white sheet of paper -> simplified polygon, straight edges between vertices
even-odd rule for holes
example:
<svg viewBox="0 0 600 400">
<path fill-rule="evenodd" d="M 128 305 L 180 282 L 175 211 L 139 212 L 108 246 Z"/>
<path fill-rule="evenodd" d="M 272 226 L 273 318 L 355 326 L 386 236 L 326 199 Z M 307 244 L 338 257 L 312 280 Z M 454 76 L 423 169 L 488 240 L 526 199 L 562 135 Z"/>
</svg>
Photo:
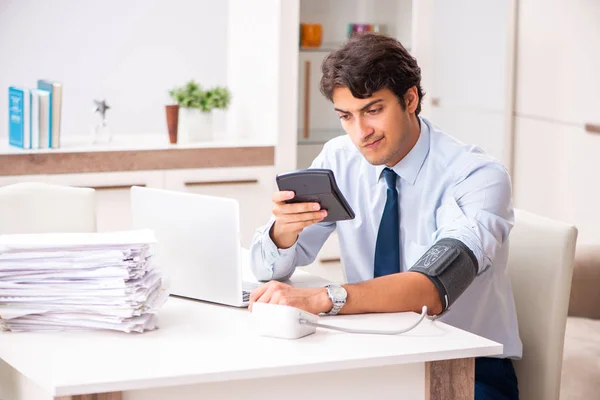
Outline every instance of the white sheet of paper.
<svg viewBox="0 0 600 400">
<path fill-rule="evenodd" d="M 13 331 L 40 331 L 98 329 L 108 329 L 129 332 L 140 332 L 156 328 L 155 315 L 168 298 L 167 284 L 160 270 L 154 267 L 152 255 L 156 243 L 153 232 L 149 230 L 116 232 L 71 234 L 0 235 L 0 327 Z"/>
</svg>

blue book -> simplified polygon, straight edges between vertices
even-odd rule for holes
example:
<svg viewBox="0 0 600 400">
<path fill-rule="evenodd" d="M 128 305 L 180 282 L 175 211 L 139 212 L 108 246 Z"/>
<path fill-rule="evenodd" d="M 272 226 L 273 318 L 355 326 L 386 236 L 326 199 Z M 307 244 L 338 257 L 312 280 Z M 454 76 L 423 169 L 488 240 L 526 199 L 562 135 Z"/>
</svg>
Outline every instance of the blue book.
<svg viewBox="0 0 600 400">
<path fill-rule="evenodd" d="M 9 89 L 8 109 L 9 129 L 9 145 L 26 149 L 31 149 L 30 107 L 30 90 L 25 88 L 15 87 L 11 86 Z"/>
<path fill-rule="evenodd" d="M 51 148 L 60 148 L 60 142 L 61 119 L 62 99 L 62 83 L 45 79 L 41 79 L 37 81 L 37 88 L 43 90 L 50 92 L 50 126 L 49 135 Z"/>
</svg>

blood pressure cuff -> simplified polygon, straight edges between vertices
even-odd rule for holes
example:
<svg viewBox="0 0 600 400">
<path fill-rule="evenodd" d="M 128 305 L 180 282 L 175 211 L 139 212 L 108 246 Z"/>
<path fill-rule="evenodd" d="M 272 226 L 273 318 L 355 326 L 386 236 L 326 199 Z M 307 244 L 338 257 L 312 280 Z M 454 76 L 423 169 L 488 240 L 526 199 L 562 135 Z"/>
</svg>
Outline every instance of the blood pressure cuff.
<svg viewBox="0 0 600 400">
<path fill-rule="evenodd" d="M 409 271 L 423 273 L 433 282 L 439 292 L 442 305 L 442 312 L 446 311 L 470 285 L 477 275 L 477 261 L 472 251 L 463 243 L 458 239 L 444 238 L 435 243 L 416 263 Z"/>
</svg>

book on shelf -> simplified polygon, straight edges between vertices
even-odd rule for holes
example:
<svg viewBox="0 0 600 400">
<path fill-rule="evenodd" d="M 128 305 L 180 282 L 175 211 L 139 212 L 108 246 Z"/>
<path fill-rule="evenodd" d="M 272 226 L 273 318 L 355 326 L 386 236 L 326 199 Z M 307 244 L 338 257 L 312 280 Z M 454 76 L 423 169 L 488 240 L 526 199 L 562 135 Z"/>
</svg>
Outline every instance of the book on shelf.
<svg viewBox="0 0 600 400">
<path fill-rule="evenodd" d="M 26 149 L 31 149 L 30 107 L 30 90 L 22 87 L 10 86 L 8 92 L 8 105 L 9 111 L 8 115 L 9 123 L 9 145 Z"/>
<path fill-rule="evenodd" d="M 31 89 L 31 124 L 32 148 L 51 148 L 50 137 L 50 115 L 51 111 L 50 106 L 50 92 L 39 89 Z"/>
<path fill-rule="evenodd" d="M 30 104 L 30 131 L 31 143 L 30 148 L 35 149 L 39 148 L 39 94 L 33 91 L 35 90 L 30 90 L 30 96 L 29 100 Z"/>
<path fill-rule="evenodd" d="M 49 136 L 50 140 L 49 143 L 51 148 L 60 148 L 60 142 L 61 121 L 62 101 L 62 83 L 46 79 L 41 79 L 37 81 L 37 88 L 43 90 L 50 92 L 50 125 Z"/>
<path fill-rule="evenodd" d="M 16 86 L 9 86 L 9 145 L 25 149 L 31 149 L 60 148 L 61 113 L 62 103 L 62 83 L 46 80 L 37 80 L 37 88 L 31 88 Z"/>
</svg>

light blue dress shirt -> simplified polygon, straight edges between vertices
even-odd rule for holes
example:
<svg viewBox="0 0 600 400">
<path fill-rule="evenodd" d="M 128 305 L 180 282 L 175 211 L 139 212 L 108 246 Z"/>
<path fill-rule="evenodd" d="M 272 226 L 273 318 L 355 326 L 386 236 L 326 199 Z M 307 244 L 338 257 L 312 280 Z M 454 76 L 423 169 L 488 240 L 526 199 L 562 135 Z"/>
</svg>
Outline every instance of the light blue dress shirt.
<svg viewBox="0 0 600 400">
<path fill-rule="evenodd" d="M 509 234 L 514 222 L 510 176 L 500 163 L 474 146 L 463 144 L 440 130 L 422 117 L 420 137 L 413 148 L 393 169 L 400 178 L 397 183 L 400 212 L 400 243 L 401 271 L 408 271 L 425 251 L 441 238 L 455 238 L 467 245 L 477 258 L 479 273 L 475 280 L 440 319 L 448 324 L 504 344 L 503 357 L 520 358 L 522 354 L 515 307 L 507 269 Z M 294 245 L 287 249 L 278 249 L 268 234 L 274 220 L 257 230 L 250 248 L 253 272 L 258 280 L 285 280 L 292 275 L 296 267 L 311 264 L 331 232 L 337 228 L 343 267 L 349 284 L 373 279 L 375 249 L 378 229 L 386 198 L 387 185 L 381 174 L 385 166 L 372 166 L 361 154 L 346 135 L 329 140 L 310 168 L 327 168 L 333 171 L 339 188 L 356 214 L 356 219 L 334 223 L 319 223 L 305 228 Z"/>
</svg>

